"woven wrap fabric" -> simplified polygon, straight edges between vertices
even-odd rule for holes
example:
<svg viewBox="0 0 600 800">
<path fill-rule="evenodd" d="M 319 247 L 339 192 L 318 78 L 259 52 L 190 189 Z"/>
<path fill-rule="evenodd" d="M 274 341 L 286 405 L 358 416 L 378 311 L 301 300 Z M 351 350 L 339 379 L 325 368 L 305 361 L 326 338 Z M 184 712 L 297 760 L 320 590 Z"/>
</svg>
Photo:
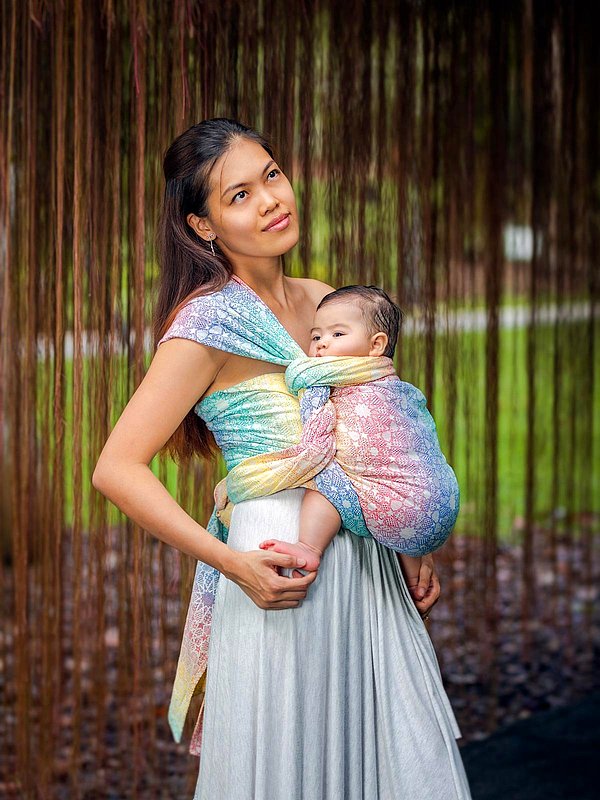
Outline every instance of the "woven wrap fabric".
<svg viewBox="0 0 600 800">
<path fill-rule="evenodd" d="M 343 396 L 362 389 L 358 386 L 340 384 L 330 392 L 329 386 L 309 385 L 310 371 L 305 369 L 310 360 L 261 298 L 239 276 L 233 275 L 220 291 L 192 299 L 181 309 L 157 345 L 171 338 L 186 338 L 217 349 L 269 363 L 293 368 L 287 372 L 268 372 L 211 394 L 197 403 L 194 409 L 214 435 L 230 475 L 244 462 L 255 458 L 256 475 L 263 472 L 275 453 L 301 447 L 304 433 L 320 427 L 322 438 L 312 445 L 311 460 L 318 461 L 305 475 L 300 485 L 321 491 L 336 505 L 342 518 L 341 534 L 352 532 L 359 536 L 371 536 L 355 486 L 341 459 L 340 425 L 334 421 L 345 416 L 336 405 Z M 175 740 L 179 742 L 192 696 L 203 688 L 208 655 L 213 606 L 220 572 L 198 560 L 185 624 L 168 714 L 168 721 Z M 396 401 L 410 404 L 411 392 L 415 402 L 412 406 L 430 426 L 423 414 L 424 398 L 417 388 L 400 381 L 380 359 L 368 359 L 372 371 L 376 360 L 378 364 L 370 379 L 381 386 L 386 382 L 402 385 L 403 401 L 399 396 Z M 228 532 L 227 514 L 220 520 L 216 503 L 205 528 L 226 544 Z M 200 754 L 202 708 L 189 747 L 191 753 Z M 354 417 L 361 417 L 360 402 L 354 410 Z M 338 431 L 332 444 L 334 428 Z M 356 434 L 348 432 L 349 440 Z M 377 372 L 383 367 L 388 373 Z"/>
<path fill-rule="evenodd" d="M 234 503 L 300 486 L 313 478 L 317 487 L 335 506 L 343 520 L 358 503 L 362 517 L 354 513 L 344 526 L 354 531 L 356 522 L 384 546 L 406 555 L 419 556 L 432 552 L 442 546 L 452 531 L 459 511 L 460 496 L 456 476 L 440 449 L 435 423 L 426 406 L 425 396 L 416 387 L 399 379 L 389 357 L 328 356 L 311 358 L 303 356 L 291 362 L 284 375 L 291 393 L 301 396 L 300 406 L 303 429 L 300 443 L 283 451 L 244 459 L 214 488 L 217 516 L 228 524 Z"/>
</svg>

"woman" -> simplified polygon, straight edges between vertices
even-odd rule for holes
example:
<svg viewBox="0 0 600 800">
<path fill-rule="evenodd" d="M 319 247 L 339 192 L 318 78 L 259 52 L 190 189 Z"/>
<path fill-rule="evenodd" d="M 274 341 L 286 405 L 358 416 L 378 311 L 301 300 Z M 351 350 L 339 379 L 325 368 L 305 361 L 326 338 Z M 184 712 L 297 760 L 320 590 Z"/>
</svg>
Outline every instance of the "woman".
<svg viewBox="0 0 600 800">
<path fill-rule="evenodd" d="M 257 548 L 267 536 L 297 541 L 302 486 L 237 504 L 225 531 L 213 514 L 206 530 L 182 510 L 147 466 L 163 447 L 182 457 L 211 454 L 217 441 L 228 467 L 251 455 L 288 446 L 301 433 L 297 401 L 287 390 L 283 376 L 286 363 L 309 348 L 309 325 L 319 300 L 334 288 L 316 280 L 285 277 L 280 257 L 298 242 L 298 217 L 293 190 L 265 140 L 256 132 L 233 120 L 217 118 L 193 126 L 173 141 L 164 158 L 166 189 L 159 233 L 160 286 L 155 325 L 156 354 L 144 378 L 111 433 L 94 471 L 93 485 L 146 530 L 199 561 L 173 693 L 170 722 L 178 737 L 191 695 L 203 670 L 200 653 L 207 651 L 207 619 L 210 629 L 200 764 L 195 800 L 384 800 L 419 794 L 438 800 L 471 798 L 456 740 L 461 734 L 444 691 L 434 650 L 422 620 L 440 596 L 431 556 L 424 557 L 414 602 L 405 584 L 396 555 L 369 538 L 358 537 L 342 528 L 325 553 L 318 571 L 304 575 L 293 568 L 304 566 L 295 557 Z"/>
</svg>

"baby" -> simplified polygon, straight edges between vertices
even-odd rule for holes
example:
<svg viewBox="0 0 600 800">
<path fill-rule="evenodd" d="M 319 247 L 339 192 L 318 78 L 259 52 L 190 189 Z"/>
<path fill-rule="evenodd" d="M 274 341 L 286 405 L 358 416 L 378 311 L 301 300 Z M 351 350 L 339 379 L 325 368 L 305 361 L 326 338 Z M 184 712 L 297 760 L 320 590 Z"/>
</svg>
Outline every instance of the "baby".
<svg viewBox="0 0 600 800">
<path fill-rule="evenodd" d="M 384 291 L 374 286 L 347 286 L 326 295 L 317 308 L 311 331 L 310 357 L 339 356 L 393 356 L 398 334 L 401 312 Z M 259 548 L 299 556 L 307 561 L 303 572 L 316 570 L 325 549 L 341 527 L 341 517 L 333 504 L 321 492 L 306 489 L 301 506 L 298 543 L 292 543 L 275 539 L 268 539 L 259 544 Z M 418 583 L 421 558 L 398 553 L 408 588 Z"/>
</svg>

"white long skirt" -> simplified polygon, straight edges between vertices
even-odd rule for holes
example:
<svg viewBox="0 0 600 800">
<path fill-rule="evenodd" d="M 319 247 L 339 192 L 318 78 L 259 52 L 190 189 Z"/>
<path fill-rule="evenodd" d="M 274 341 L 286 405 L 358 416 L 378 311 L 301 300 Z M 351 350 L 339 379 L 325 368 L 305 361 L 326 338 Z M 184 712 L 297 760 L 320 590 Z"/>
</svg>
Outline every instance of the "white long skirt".
<svg viewBox="0 0 600 800">
<path fill-rule="evenodd" d="M 461 734 L 445 690 L 431 639 L 408 591 L 396 555 L 374 541 L 341 530 L 324 553 L 317 578 L 298 607 L 280 610 L 262 610 L 233 582 L 221 575 L 215 600 L 209 654 L 200 762 L 195 800 L 472 800 L 457 741 Z M 255 550 L 263 539 L 273 537 L 297 542 L 300 503 L 305 490 L 299 487 L 235 505 L 227 544 L 237 551 Z"/>
</svg>

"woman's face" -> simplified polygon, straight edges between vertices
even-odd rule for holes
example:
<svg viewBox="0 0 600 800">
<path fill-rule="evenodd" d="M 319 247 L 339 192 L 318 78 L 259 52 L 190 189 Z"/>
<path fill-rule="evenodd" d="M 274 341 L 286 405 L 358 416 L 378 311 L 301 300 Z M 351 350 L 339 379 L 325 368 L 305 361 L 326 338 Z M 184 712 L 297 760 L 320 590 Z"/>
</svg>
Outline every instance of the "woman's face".
<svg viewBox="0 0 600 800">
<path fill-rule="evenodd" d="M 216 242 L 233 263 L 241 256 L 260 257 L 276 257 L 288 251 L 297 243 L 299 236 L 298 216 L 293 189 L 280 167 L 258 143 L 242 137 L 216 162 L 210 174 L 209 215 L 204 220 L 191 216 L 192 222 L 199 222 L 198 232 L 209 230 L 216 234 Z M 285 227 L 266 230 L 267 226 L 282 215 L 286 215 Z"/>
</svg>

